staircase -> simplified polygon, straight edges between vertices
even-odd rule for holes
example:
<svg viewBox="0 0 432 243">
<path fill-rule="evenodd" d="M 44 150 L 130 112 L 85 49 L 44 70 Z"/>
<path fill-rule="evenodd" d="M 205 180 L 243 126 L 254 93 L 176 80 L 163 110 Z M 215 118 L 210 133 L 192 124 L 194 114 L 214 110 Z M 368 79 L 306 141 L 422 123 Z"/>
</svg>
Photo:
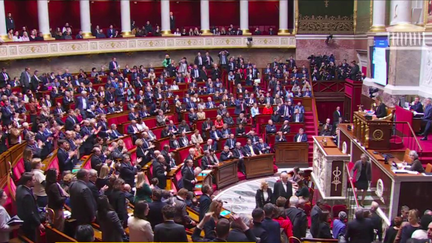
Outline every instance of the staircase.
<svg viewBox="0 0 432 243">
<path fill-rule="evenodd" d="M 423 151 L 421 154 L 420 158 L 420 162 L 421 161 L 423 165 L 425 165 L 429 163 L 432 164 L 432 151 L 428 151 L 428 152 Z"/>
<path fill-rule="evenodd" d="M 313 139 L 312 137 L 316 135 L 316 129 L 317 124 L 315 124 L 315 119 L 313 110 L 308 112 L 305 112 L 304 114 L 305 132 L 307 135 L 309 147 L 308 148 L 308 160 L 310 168 L 312 166 L 313 156 Z"/>
</svg>

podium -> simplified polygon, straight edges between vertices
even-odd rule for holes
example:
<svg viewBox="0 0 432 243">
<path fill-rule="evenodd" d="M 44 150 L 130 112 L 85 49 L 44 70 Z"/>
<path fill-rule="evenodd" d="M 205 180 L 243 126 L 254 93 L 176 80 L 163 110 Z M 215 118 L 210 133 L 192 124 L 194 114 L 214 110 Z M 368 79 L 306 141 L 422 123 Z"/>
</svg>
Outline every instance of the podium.
<svg viewBox="0 0 432 243">
<path fill-rule="evenodd" d="M 273 158 L 274 154 L 272 153 L 270 154 L 263 154 L 254 156 L 246 157 L 244 159 L 244 164 L 246 168 L 246 178 L 249 179 L 258 177 L 269 176 L 274 174 L 273 169 Z"/>
<path fill-rule="evenodd" d="M 237 159 L 235 160 L 230 160 L 222 162 L 220 162 L 218 166 L 213 168 L 213 175 L 215 176 L 216 186 L 217 184 L 219 190 L 226 186 L 231 185 L 239 181 L 237 173 L 238 167 L 238 161 Z"/>
<path fill-rule="evenodd" d="M 347 188 L 348 177 L 348 173 L 346 164 L 350 161 L 350 157 L 348 154 L 344 154 L 336 145 L 332 140 L 332 137 L 326 137 L 317 136 L 313 137 L 314 143 L 313 169 L 312 176 L 316 187 L 319 191 L 323 199 L 332 201 L 345 200 Z"/>
<path fill-rule="evenodd" d="M 362 144 L 368 149 L 381 150 L 390 150 L 390 140 L 392 133 L 392 122 L 384 120 L 372 120 L 367 117 L 364 112 L 354 112 L 353 123 L 353 132 L 355 136 L 359 141 Z"/>
</svg>

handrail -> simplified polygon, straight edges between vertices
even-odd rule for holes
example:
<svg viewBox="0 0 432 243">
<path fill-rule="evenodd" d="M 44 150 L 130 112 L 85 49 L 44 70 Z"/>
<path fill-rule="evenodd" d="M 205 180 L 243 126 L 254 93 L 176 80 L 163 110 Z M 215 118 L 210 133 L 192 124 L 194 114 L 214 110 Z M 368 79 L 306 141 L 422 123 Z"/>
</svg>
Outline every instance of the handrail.
<svg viewBox="0 0 432 243">
<path fill-rule="evenodd" d="M 417 145 L 419 148 L 420 152 L 423 152 L 422 146 L 421 146 L 419 141 L 418 140 L 412 127 L 409 122 L 405 121 L 393 121 L 394 124 L 407 124 L 411 132 L 411 134 L 414 138 L 414 141 L 415 139 Z M 417 152 L 419 152 L 418 150 Z"/>
<path fill-rule="evenodd" d="M 356 192 L 355 191 L 355 187 L 353 182 L 352 181 L 350 173 L 350 168 L 349 170 L 348 164 L 345 164 L 346 170 L 348 174 L 348 180 L 350 183 L 352 189 L 356 204 L 357 207 L 359 207 L 359 205 Z"/>
</svg>

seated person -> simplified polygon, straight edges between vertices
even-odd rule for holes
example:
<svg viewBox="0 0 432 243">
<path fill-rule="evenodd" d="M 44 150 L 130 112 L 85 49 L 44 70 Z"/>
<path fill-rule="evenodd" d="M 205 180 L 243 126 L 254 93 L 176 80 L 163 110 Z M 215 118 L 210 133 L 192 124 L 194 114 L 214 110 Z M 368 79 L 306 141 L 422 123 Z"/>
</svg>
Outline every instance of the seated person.
<svg viewBox="0 0 432 243">
<path fill-rule="evenodd" d="M 299 129 L 299 133 L 295 135 L 294 140 L 294 142 L 307 142 L 307 136 L 308 135 L 304 134 L 304 130 L 305 129 L 301 128 Z"/>
<path fill-rule="evenodd" d="M 411 167 L 411 171 L 416 171 L 420 173 L 424 173 L 425 171 L 425 170 L 422 165 L 419 159 L 418 158 L 418 153 L 416 151 L 412 150 L 409 152 L 409 156 L 412 161 Z"/>
<path fill-rule="evenodd" d="M 415 98 L 410 107 L 410 110 L 413 111 L 414 111 L 418 113 L 422 113 L 424 112 L 422 103 L 420 102 L 419 97 L 415 97 Z"/>
<path fill-rule="evenodd" d="M 275 137 L 275 143 L 281 142 L 285 142 L 287 141 L 285 135 L 282 134 L 282 131 L 278 131 Z"/>
<path fill-rule="evenodd" d="M 276 132 L 276 126 L 274 125 L 272 120 L 269 120 L 267 125 L 266 126 L 266 133 L 269 134 L 275 134 Z"/>
<path fill-rule="evenodd" d="M 280 129 L 281 132 L 285 135 L 289 133 L 290 133 L 290 128 L 289 121 L 287 120 L 285 120 L 284 123 Z"/>
<path fill-rule="evenodd" d="M 263 138 L 259 138 L 259 142 L 256 145 L 256 146 L 259 150 L 261 154 L 265 154 L 270 153 L 270 146 L 266 143 L 264 142 Z"/>
<path fill-rule="evenodd" d="M 387 108 L 385 104 L 383 103 L 381 98 L 379 97 L 377 97 L 376 100 L 376 104 L 375 115 L 373 115 L 377 118 L 383 118 L 387 116 Z"/>
</svg>

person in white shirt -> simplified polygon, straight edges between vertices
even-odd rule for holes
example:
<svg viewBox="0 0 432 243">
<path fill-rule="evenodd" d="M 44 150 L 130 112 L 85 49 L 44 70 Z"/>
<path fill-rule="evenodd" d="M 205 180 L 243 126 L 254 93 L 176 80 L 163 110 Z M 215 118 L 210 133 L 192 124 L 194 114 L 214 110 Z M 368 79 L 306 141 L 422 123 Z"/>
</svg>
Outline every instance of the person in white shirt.
<svg viewBox="0 0 432 243">
<path fill-rule="evenodd" d="M 40 207 L 44 207 L 46 206 L 48 202 L 48 198 L 46 193 L 45 190 L 44 183 L 45 185 L 45 177 L 44 172 L 45 171 L 41 170 L 42 166 L 42 162 L 40 158 L 34 158 L 31 165 L 32 167 L 32 172 L 36 181 L 33 189 L 33 193 L 36 198 L 38 206 Z"/>
<path fill-rule="evenodd" d="M 26 41 L 30 41 L 29 37 L 27 32 L 23 32 L 23 36 L 21 37 L 21 41 L 24 41 L 22 42 Z"/>
<path fill-rule="evenodd" d="M 129 238 L 130 242 L 152 242 L 153 240 L 154 234 L 150 224 L 145 218 L 148 214 L 149 208 L 148 204 L 144 201 L 137 201 L 134 206 L 134 212 L 133 217 L 129 217 L 128 222 L 129 234 Z"/>
</svg>

